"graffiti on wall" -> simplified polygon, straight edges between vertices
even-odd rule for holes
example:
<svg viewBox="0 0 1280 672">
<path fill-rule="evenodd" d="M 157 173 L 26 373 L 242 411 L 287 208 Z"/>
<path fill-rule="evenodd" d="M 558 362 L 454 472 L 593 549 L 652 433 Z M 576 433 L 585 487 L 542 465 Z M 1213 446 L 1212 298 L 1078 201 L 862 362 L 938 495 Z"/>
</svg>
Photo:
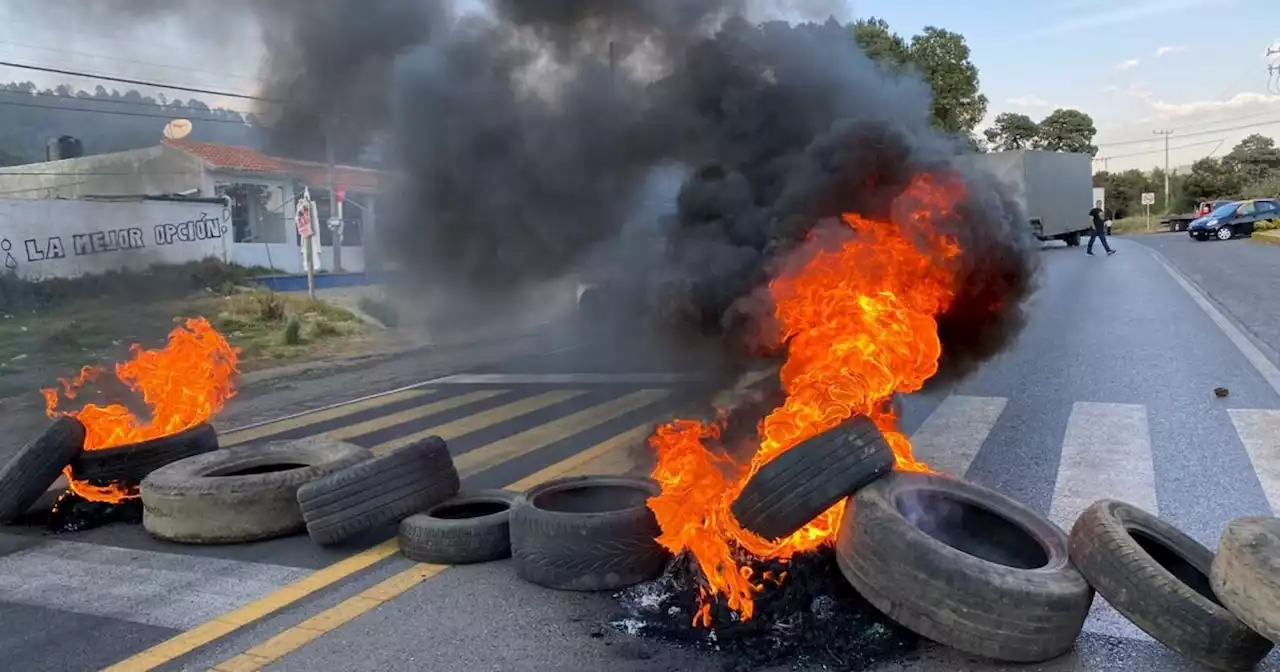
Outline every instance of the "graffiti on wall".
<svg viewBox="0 0 1280 672">
<path fill-rule="evenodd" d="M 162 223 L 154 226 L 150 244 L 159 247 L 221 238 L 229 232 L 229 214 L 225 211 L 222 218 L 210 217 L 205 212 L 195 219 L 174 223 Z M 71 234 L 71 251 L 74 256 L 85 256 L 144 249 L 149 245 L 144 230 L 138 226 L 119 229 Z M 62 236 L 41 237 L 23 240 L 27 262 L 66 259 L 67 249 Z M 2 241 L 5 268 L 11 271 L 17 269 L 18 261 L 11 253 L 12 244 L 7 238 Z"/>
</svg>

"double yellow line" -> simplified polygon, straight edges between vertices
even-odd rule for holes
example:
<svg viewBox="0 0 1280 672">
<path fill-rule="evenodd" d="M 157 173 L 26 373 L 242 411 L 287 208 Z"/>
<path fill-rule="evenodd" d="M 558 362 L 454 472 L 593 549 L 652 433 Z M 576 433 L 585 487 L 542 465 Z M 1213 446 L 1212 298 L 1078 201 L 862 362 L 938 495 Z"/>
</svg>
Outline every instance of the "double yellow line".
<svg viewBox="0 0 1280 672">
<path fill-rule="evenodd" d="M 294 583 L 106 668 L 103 672 L 135 672 L 154 669 L 270 615 L 398 553 L 397 539 L 391 539 L 322 569 Z M 294 650 L 404 592 L 447 568 L 441 565 L 417 564 L 214 667 L 220 672 L 256 671 Z M 456 461 L 461 475 L 468 476 L 603 424 L 668 396 L 672 392 L 647 388 L 551 421 L 460 455 Z M 626 470 L 627 464 L 616 455 L 643 440 L 653 425 L 646 422 L 506 486 L 515 491 L 561 476 L 593 472 L 601 468 Z M 556 390 L 527 398 L 433 427 L 412 436 L 439 434 L 448 440 L 582 395 L 582 391 Z M 274 423 L 230 433 L 222 443 L 228 446 L 268 437 L 281 432 L 312 425 L 392 403 L 429 395 L 432 389 L 402 391 L 342 407 L 327 409 L 290 420 L 287 427 Z M 322 434 L 337 438 L 350 438 L 504 394 L 506 390 L 487 390 L 453 397 Z M 408 443 L 402 437 L 373 447 L 378 454 Z"/>
</svg>

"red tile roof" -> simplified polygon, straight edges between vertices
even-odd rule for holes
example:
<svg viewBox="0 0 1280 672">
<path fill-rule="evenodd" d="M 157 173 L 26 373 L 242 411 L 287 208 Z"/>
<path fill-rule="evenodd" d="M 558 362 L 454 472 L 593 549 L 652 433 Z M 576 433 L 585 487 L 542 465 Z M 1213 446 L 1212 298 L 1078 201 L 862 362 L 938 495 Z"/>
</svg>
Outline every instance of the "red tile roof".
<svg viewBox="0 0 1280 672">
<path fill-rule="evenodd" d="M 166 144 L 186 152 L 217 168 L 236 171 L 260 173 L 287 173 L 292 172 L 285 167 L 282 160 L 268 156 L 255 149 L 247 147 L 187 140 L 166 140 Z"/>
<path fill-rule="evenodd" d="M 192 155 L 219 169 L 244 172 L 281 174 L 298 178 L 314 189 L 327 190 L 330 182 L 328 167 L 324 164 L 291 160 L 266 155 L 255 149 L 247 147 L 186 140 L 166 140 L 165 143 Z M 339 187 L 354 191 L 377 191 L 387 188 L 389 175 L 385 172 L 371 169 L 339 165 L 334 168 L 334 179 Z"/>
</svg>

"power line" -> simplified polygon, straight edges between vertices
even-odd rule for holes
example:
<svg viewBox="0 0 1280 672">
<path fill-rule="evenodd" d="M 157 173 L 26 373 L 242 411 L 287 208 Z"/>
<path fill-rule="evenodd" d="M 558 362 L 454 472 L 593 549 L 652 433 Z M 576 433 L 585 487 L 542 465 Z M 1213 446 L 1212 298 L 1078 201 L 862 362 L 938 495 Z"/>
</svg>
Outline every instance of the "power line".
<svg viewBox="0 0 1280 672">
<path fill-rule="evenodd" d="M 1280 124 L 1280 119 L 1266 121 L 1224 128 L 1203 130 L 1186 133 L 1179 133 L 1180 137 L 1194 137 L 1221 133 L 1273 125 Z M 1138 140 L 1107 143 L 1101 143 L 1097 146 L 1105 146 L 1109 147 L 1142 144 L 1146 144 L 1158 141 L 1157 139 L 1149 139 L 1147 140 Z M 1265 114 L 1275 114 L 1275 112 L 1262 113 Z M 1209 123 L 1222 123 L 1220 122 L 1206 122 Z"/>
<path fill-rule="evenodd" d="M 0 61 L 0 66 L 78 77 L 103 80 L 140 86 L 177 90 L 216 96 L 229 97 L 266 102 L 280 102 L 246 94 L 205 89 L 160 83 L 142 80 L 115 77 L 70 70 L 17 63 L 5 61 Z"/>
<path fill-rule="evenodd" d="M 1097 161 L 1102 161 L 1164 153 L 1165 149 L 1160 149 L 1101 157 L 1094 159 Z M 1172 146 L 1168 149 L 1171 151 L 1208 145 L 1213 144 L 1220 144 L 1222 140 L 1211 140 Z"/>
<path fill-rule="evenodd" d="M 155 62 L 123 58 L 101 54 L 16 42 L 5 40 L 0 40 L 0 45 L 7 45 L 27 49 L 46 51 L 102 60 L 106 60 L 158 68 L 207 74 L 225 78 L 238 79 L 257 82 L 259 78 L 248 75 L 181 66 L 163 64 Z"/>
<path fill-rule="evenodd" d="M 70 107 L 17 102 L 13 101 L 0 101 L 0 105 L 16 107 L 86 113 L 162 119 L 171 120 L 182 118 L 192 119 L 196 121 L 234 124 L 244 126 L 252 125 L 242 120 L 212 118 L 186 114 L 151 114 L 147 113 L 117 110 L 98 110 Z"/>
</svg>

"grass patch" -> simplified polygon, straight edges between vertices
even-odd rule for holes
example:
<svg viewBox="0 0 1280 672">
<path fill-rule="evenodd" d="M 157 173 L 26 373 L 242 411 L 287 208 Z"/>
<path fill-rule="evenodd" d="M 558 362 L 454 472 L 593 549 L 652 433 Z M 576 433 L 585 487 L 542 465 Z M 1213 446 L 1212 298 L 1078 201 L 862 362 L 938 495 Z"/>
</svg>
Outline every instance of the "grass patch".
<svg viewBox="0 0 1280 672">
<path fill-rule="evenodd" d="M 1118 235 L 1148 233 L 1153 233 L 1168 230 L 1160 225 L 1160 218 L 1153 214 L 1150 220 L 1143 216 L 1127 217 L 1123 219 L 1113 220 L 1112 229 L 1112 235 Z"/>
<path fill-rule="evenodd" d="M 40 283 L 22 282 L 12 277 L 0 278 L 0 354 L 0 397 L 31 393 L 86 365 L 109 365 L 129 358 L 128 347 L 135 342 L 149 349 L 162 345 L 175 324 L 189 317 L 205 317 L 241 351 L 241 370 L 251 371 L 293 361 L 301 361 L 366 350 L 373 330 L 349 310 L 301 295 L 248 288 L 239 283 L 252 271 L 221 264 L 186 264 L 153 276 L 134 274 L 145 281 L 121 280 L 126 274 L 115 274 L 113 284 L 108 291 L 89 280 Z M 181 276 L 185 292 L 172 288 L 151 291 L 160 298 L 120 297 L 110 292 L 138 281 L 145 285 L 172 281 Z M 217 292 L 210 289 L 218 278 L 226 285 Z"/>
<path fill-rule="evenodd" d="M 115 271 L 74 278 L 57 278 L 39 281 L 22 280 L 13 275 L 0 275 L 0 309 L 6 312 L 43 311 L 86 300 L 109 298 L 115 303 L 133 305 L 182 298 L 196 292 L 229 295 L 253 277 L 271 273 L 271 269 L 224 263 L 214 257 L 203 260 L 181 264 L 155 265 L 143 271 Z"/>
</svg>

